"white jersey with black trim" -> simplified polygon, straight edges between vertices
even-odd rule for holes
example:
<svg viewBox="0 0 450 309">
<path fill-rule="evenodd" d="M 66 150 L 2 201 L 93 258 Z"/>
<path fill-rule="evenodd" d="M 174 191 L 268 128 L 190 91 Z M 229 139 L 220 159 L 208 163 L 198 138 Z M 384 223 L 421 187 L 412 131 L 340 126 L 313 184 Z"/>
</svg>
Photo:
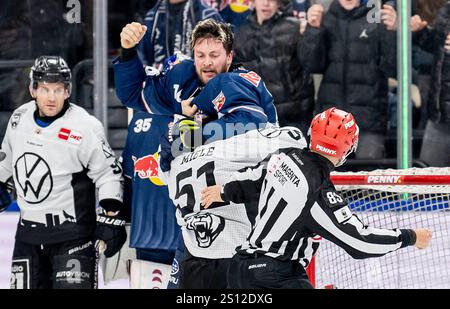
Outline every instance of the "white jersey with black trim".
<svg viewBox="0 0 450 309">
<path fill-rule="evenodd" d="M 196 257 L 212 259 L 230 258 L 236 253 L 235 248 L 243 243 L 251 230 L 252 207 L 245 208 L 244 204 L 229 203 L 226 207 L 221 203 L 215 203 L 206 210 L 200 203 L 201 191 L 208 186 L 227 183 L 234 172 L 250 165 L 254 165 L 265 158 L 283 148 L 306 148 L 306 142 L 300 130 L 292 127 L 284 128 L 271 128 L 260 130 L 255 130 L 223 140 L 217 141 L 197 148 L 194 152 L 182 154 L 174 159 L 171 164 L 171 170 L 165 173 L 160 171 L 168 185 L 170 197 L 177 208 L 177 218 L 182 230 L 185 245 L 190 254 Z M 254 204 L 259 198 L 255 195 Z"/>
<path fill-rule="evenodd" d="M 79 106 L 71 104 L 65 113 L 46 127 L 41 127 L 35 122 L 36 102 L 32 101 L 16 109 L 11 116 L 2 145 L 2 150 L 7 156 L 0 164 L 0 181 L 4 182 L 13 175 L 17 196 L 17 200 L 20 210 L 20 220 L 16 238 L 25 242 L 40 244 L 54 243 L 77 238 L 90 237 L 95 227 L 95 191 L 97 187 L 99 200 L 108 199 L 122 200 L 122 171 L 107 141 L 101 123 Z"/>
</svg>

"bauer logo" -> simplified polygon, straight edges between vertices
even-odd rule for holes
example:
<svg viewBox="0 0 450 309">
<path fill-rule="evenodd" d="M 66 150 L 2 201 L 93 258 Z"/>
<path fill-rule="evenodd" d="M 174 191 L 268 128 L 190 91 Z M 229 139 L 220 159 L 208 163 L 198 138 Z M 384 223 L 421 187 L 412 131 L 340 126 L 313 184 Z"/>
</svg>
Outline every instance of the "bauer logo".
<svg viewBox="0 0 450 309">
<path fill-rule="evenodd" d="M 391 176 L 371 175 L 373 176 L 368 176 L 367 182 L 370 184 L 397 184 L 401 183 L 401 176 Z"/>
</svg>

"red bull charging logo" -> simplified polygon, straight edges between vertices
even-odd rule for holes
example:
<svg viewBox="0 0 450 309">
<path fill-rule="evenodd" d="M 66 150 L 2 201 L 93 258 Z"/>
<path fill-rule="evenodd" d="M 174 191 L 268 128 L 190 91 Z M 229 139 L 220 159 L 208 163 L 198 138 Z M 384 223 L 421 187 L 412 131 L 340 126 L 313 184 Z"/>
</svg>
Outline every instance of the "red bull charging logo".
<svg viewBox="0 0 450 309">
<path fill-rule="evenodd" d="M 132 156 L 132 159 L 134 163 L 134 173 L 138 175 L 142 179 L 148 179 L 154 184 L 160 186 L 164 185 L 163 181 L 158 177 L 158 153 L 154 153 L 156 154 L 146 156 L 139 158 Z"/>
<path fill-rule="evenodd" d="M 250 4 L 251 6 L 250 0 L 230 0 L 229 3 L 231 10 L 237 13 L 242 13 L 250 9 Z"/>
</svg>

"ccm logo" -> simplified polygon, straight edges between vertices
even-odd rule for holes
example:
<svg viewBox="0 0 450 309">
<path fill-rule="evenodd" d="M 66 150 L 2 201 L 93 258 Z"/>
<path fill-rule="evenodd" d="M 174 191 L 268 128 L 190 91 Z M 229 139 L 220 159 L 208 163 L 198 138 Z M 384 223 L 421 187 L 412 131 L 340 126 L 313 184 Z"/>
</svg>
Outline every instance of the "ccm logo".
<svg viewBox="0 0 450 309">
<path fill-rule="evenodd" d="M 378 176 L 372 175 L 374 176 L 368 176 L 368 178 L 367 182 L 373 184 L 394 184 L 401 183 L 401 176 Z"/>
<path fill-rule="evenodd" d="M 328 154 L 332 155 L 336 155 L 336 151 L 334 150 L 329 149 L 318 144 L 316 145 L 316 149 Z"/>
</svg>

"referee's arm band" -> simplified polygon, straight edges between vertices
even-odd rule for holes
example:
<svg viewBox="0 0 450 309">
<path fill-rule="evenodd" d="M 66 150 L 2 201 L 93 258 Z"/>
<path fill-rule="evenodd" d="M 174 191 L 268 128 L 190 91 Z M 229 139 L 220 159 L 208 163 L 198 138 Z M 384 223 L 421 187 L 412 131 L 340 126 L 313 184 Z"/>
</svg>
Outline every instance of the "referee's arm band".
<svg viewBox="0 0 450 309">
<path fill-rule="evenodd" d="M 225 186 L 223 185 L 222 184 L 221 189 L 220 196 L 222 200 L 222 201 L 227 202 L 230 200 L 226 197 L 225 190 Z"/>
<path fill-rule="evenodd" d="M 415 245 L 416 241 L 416 234 L 414 230 L 410 229 L 401 229 L 402 243 L 401 248 L 403 248 L 409 246 Z"/>
</svg>

